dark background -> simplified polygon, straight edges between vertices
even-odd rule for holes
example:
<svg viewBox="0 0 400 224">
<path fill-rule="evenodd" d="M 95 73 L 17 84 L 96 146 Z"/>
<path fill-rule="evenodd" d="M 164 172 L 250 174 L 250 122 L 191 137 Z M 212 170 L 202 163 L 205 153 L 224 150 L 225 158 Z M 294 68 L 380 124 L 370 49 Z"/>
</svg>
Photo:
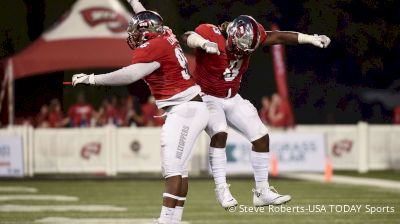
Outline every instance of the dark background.
<svg viewBox="0 0 400 224">
<path fill-rule="evenodd" d="M 272 21 L 280 25 L 281 30 L 296 31 L 311 34 L 324 34 L 333 39 L 329 49 L 319 49 L 309 45 L 287 46 L 286 51 L 289 88 L 297 123 L 307 124 L 326 123 L 355 123 L 362 120 L 372 123 L 391 123 L 393 106 L 384 102 L 400 95 L 400 86 L 393 82 L 400 79 L 400 1 L 392 0 L 383 1 L 361 0 L 311 0 L 307 1 L 291 0 L 221 0 L 217 1 L 207 0 L 141 0 L 146 8 L 157 11 L 164 17 L 165 23 L 179 35 L 188 30 L 192 30 L 201 23 L 221 23 L 242 14 L 252 15 L 269 30 Z M 53 25 L 70 7 L 76 1 L 72 0 L 1 0 L 0 5 L 0 42 L 1 46 L 0 57 L 5 58 L 24 49 L 44 31 Z M 17 80 L 15 92 L 16 100 L 16 117 L 35 115 L 43 104 L 47 103 L 54 97 L 62 99 L 64 110 L 74 101 L 75 93 L 82 91 L 61 86 L 62 80 L 69 80 L 74 71 L 63 71 Z M 248 73 L 243 79 L 240 93 L 259 108 L 262 95 L 270 95 L 276 91 L 274 76 L 269 48 L 265 48 L 254 53 Z M 138 95 L 143 103 L 149 93 L 144 83 L 140 82 L 127 88 L 104 88 L 94 87 L 87 90 L 88 99 L 97 106 L 103 96 L 111 94 L 123 96 L 129 93 Z M 375 99 L 367 99 L 365 94 L 384 94 Z"/>
</svg>

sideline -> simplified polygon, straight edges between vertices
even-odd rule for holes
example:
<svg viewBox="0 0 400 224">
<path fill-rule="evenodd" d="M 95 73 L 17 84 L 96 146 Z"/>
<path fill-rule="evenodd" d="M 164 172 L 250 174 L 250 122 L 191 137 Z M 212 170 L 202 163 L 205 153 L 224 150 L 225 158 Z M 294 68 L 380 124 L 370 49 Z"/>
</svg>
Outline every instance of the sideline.
<svg viewBox="0 0 400 224">
<path fill-rule="evenodd" d="M 335 183 L 355 185 L 360 185 L 372 187 L 377 187 L 394 190 L 399 191 L 400 191 L 400 181 L 388 180 L 373 178 L 354 177 L 341 175 L 337 175 L 333 174 L 331 183 Z M 326 183 L 323 174 L 300 173 L 288 173 L 284 174 L 281 174 L 280 177 L 292 179 L 306 180 Z"/>
</svg>

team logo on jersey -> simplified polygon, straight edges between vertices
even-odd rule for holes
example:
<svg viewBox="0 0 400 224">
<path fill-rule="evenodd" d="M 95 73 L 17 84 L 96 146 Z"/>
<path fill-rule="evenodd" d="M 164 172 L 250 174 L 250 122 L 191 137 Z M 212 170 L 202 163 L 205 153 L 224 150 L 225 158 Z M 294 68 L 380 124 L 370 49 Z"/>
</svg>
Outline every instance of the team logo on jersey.
<svg viewBox="0 0 400 224">
<path fill-rule="evenodd" d="M 99 7 L 96 7 L 87 9 L 81 11 L 81 13 L 86 23 L 90 25 L 91 27 L 95 27 L 99 25 L 105 25 L 110 31 L 114 33 L 118 33 L 125 32 L 127 27 L 128 27 L 128 20 L 121 14 L 109 8 Z"/>
</svg>

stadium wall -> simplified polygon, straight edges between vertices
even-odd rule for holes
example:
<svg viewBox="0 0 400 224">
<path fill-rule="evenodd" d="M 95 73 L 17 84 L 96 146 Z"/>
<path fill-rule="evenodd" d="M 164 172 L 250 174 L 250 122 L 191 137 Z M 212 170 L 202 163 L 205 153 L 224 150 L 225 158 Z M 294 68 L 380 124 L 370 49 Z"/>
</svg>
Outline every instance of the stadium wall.
<svg viewBox="0 0 400 224">
<path fill-rule="evenodd" d="M 161 173 L 160 162 L 159 139 L 161 128 L 117 128 L 113 127 L 70 129 L 34 129 L 28 126 L 17 126 L 4 129 L 0 129 L 0 176 L 33 176 L 37 174 L 95 174 L 113 176 L 123 173 Z M 369 125 L 364 122 L 357 125 L 300 125 L 290 130 L 270 129 L 271 141 L 271 152 L 277 155 L 277 163 L 280 171 L 301 171 L 322 172 L 326 158 L 331 158 L 334 170 L 357 170 L 362 173 L 370 170 L 399 169 L 400 159 L 400 127 L 389 125 Z M 251 168 L 247 154 L 252 146 L 248 141 L 240 135 L 230 130 L 227 149 L 228 157 L 228 169 L 230 174 L 251 174 Z M 195 153 L 189 168 L 191 175 L 197 175 L 208 171 L 207 154 L 208 137 L 204 132 L 196 143 Z M 20 144 L 9 143 L 20 140 Z M 19 173 L 18 169 L 24 171 Z"/>
</svg>

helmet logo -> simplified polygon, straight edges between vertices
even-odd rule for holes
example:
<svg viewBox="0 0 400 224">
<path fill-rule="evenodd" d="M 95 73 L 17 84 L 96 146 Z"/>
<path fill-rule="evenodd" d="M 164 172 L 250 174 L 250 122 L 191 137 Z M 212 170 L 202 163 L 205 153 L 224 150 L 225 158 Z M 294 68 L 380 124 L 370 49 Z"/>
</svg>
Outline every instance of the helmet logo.
<svg viewBox="0 0 400 224">
<path fill-rule="evenodd" d="M 242 37 L 245 35 L 245 28 L 243 24 L 238 27 L 238 32 L 236 33 L 237 37 L 241 38 Z"/>
<path fill-rule="evenodd" d="M 109 8 L 97 7 L 93 7 L 95 8 L 89 8 L 81 11 L 82 17 L 83 15 L 84 20 L 89 26 L 94 27 L 98 26 L 99 25 L 105 25 L 110 31 L 114 33 L 118 33 L 125 32 L 128 25 L 128 20 L 121 14 Z"/>
<path fill-rule="evenodd" d="M 150 26 L 149 22 L 148 21 L 144 21 L 138 24 L 139 29 L 140 28 L 146 28 Z"/>
</svg>

